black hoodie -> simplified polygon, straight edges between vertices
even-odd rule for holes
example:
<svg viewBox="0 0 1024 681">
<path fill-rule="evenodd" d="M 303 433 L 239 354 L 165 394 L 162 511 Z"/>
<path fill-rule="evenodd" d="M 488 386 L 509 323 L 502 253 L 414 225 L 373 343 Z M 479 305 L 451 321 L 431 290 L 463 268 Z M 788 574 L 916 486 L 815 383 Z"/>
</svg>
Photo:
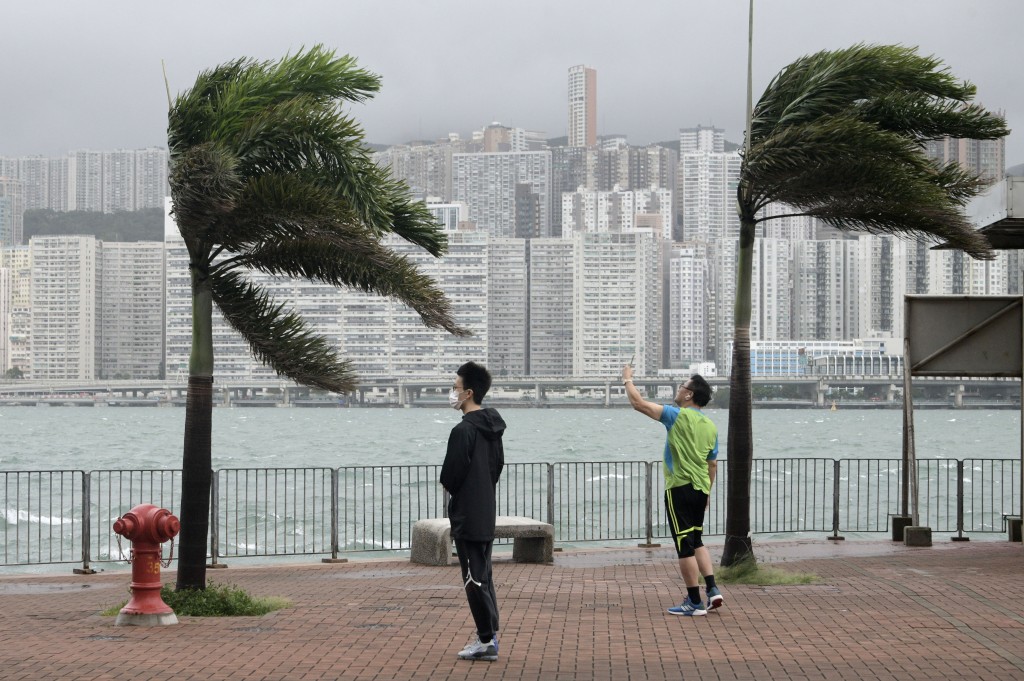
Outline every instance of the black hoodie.
<svg viewBox="0 0 1024 681">
<path fill-rule="evenodd" d="M 502 438 L 506 425 L 499 413 L 490 407 L 467 412 L 460 423 L 451 430 L 446 455 L 440 474 L 440 482 L 451 496 L 448 511 L 454 539 L 484 542 L 493 541 L 496 515 L 495 488 L 504 466 Z"/>
</svg>

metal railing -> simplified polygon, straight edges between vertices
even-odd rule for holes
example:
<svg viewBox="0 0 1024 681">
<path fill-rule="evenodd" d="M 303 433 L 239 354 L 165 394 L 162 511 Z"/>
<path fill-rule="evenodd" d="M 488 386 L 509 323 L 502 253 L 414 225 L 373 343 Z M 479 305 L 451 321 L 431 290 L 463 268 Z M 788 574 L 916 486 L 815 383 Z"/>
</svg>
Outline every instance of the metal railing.
<svg viewBox="0 0 1024 681">
<path fill-rule="evenodd" d="M 446 498 L 437 480 L 441 469 L 437 465 L 222 469 L 214 472 L 211 498 L 210 555 L 213 563 L 232 557 L 330 554 L 334 558 L 348 552 L 409 549 L 414 521 L 446 515 Z M 0 471 L 0 566 L 81 562 L 85 571 L 94 562 L 126 560 L 129 548 L 112 531 L 112 522 L 139 503 L 151 503 L 178 512 L 181 495 L 181 474 L 179 470 Z M 497 489 L 498 514 L 530 516 L 553 524 L 558 543 L 630 540 L 651 542 L 668 537 L 661 462 L 622 461 L 507 464 Z M 838 537 L 841 532 L 884 533 L 900 509 L 902 463 L 896 459 L 756 458 L 751 477 L 751 530 L 764 536 L 816 531 Z M 1020 511 L 1020 460 L 1013 459 L 918 460 L 920 523 L 940 533 L 993 533 L 1006 531 L 1006 518 Z M 706 535 L 724 535 L 728 465 L 721 459 L 704 526 Z"/>
</svg>

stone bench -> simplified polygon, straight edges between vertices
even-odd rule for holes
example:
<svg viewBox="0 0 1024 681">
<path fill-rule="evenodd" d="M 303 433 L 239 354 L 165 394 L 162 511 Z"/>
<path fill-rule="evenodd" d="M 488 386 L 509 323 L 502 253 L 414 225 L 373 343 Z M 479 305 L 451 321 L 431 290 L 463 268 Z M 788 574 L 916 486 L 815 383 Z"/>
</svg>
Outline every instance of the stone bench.
<svg viewBox="0 0 1024 681">
<path fill-rule="evenodd" d="M 514 516 L 498 516 L 496 520 L 495 533 L 496 538 L 513 538 L 513 561 L 523 563 L 553 563 L 553 525 L 526 517 Z M 449 565 L 451 561 L 452 546 L 450 522 L 448 518 L 433 518 L 416 521 L 413 527 L 410 561 L 414 563 L 429 565 Z"/>
</svg>

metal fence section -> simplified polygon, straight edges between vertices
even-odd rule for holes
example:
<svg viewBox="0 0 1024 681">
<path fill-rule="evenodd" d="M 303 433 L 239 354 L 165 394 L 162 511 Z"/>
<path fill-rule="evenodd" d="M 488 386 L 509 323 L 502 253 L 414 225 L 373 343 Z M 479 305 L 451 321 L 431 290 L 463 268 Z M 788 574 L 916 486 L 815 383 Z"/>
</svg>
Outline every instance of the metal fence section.
<svg viewBox="0 0 1024 681">
<path fill-rule="evenodd" d="M 552 464 L 552 472 L 554 484 L 554 516 L 555 540 L 568 542 L 623 539 L 644 539 L 646 531 L 647 462 L 638 461 L 621 462 L 577 462 Z"/>
<path fill-rule="evenodd" d="M 445 494 L 438 482 L 440 465 L 330 467 L 215 470 L 211 495 L 210 552 L 213 562 L 230 557 L 332 554 L 410 549 L 412 526 L 417 520 L 446 516 Z M 112 532 L 112 522 L 139 503 L 150 503 L 180 513 L 182 473 L 178 470 L 0 471 L 0 565 L 82 562 L 87 571 L 91 562 L 126 560 L 130 546 Z M 552 523 L 558 543 L 629 540 L 648 542 L 670 538 L 664 505 L 664 480 L 661 461 L 508 463 L 497 488 L 498 514 L 525 516 Z M 797 533 L 885 533 L 901 509 L 901 462 L 897 459 L 863 459 L 782 458 L 753 460 L 750 513 L 752 533 L 775 536 Z M 1021 462 L 1013 459 L 918 460 L 919 523 L 942 533 L 1005 533 L 1008 516 L 1018 515 L 1021 496 Z M 725 534 L 728 463 L 720 459 L 703 530 L 708 536 Z"/>
<path fill-rule="evenodd" d="M 442 490 L 438 482 L 440 465 L 418 465 L 413 466 L 368 466 L 346 467 L 339 469 L 339 546 L 342 551 L 392 550 L 409 548 L 411 541 L 412 524 L 418 519 L 445 516 Z"/>
<path fill-rule="evenodd" d="M 839 460 L 838 527 L 847 532 L 885 532 L 889 525 L 889 517 L 900 512 L 900 486 L 902 477 L 902 464 L 900 460 L 886 459 L 851 459 Z"/>
<path fill-rule="evenodd" d="M 963 532 L 1003 532 L 1007 531 L 1006 520 L 1008 516 L 1017 515 L 1020 508 L 1021 461 L 1017 459 L 965 459 L 963 463 Z"/>
<path fill-rule="evenodd" d="M 819 531 L 826 532 L 832 529 L 832 498 L 834 470 L 831 459 L 754 459 L 751 477 L 751 515 L 752 531 L 756 533 L 781 533 Z"/>
<path fill-rule="evenodd" d="M 331 510 L 335 503 L 332 488 L 332 470 L 327 468 L 284 468 L 256 469 L 246 468 L 216 470 L 211 515 L 215 529 L 212 554 L 214 564 L 220 557 L 266 555 L 292 555 L 326 553 L 331 550 Z"/>
<path fill-rule="evenodd" d="M 112 526 L 116 520 L 139 504 L 149 503 L 162 508 L 180 509 L 181 485 L 181 470 L 144 470 L 97 470 L 85 474 L 88 515 L 87 537 L 84 543 L 87 552 L 83 558 L 83 567 L 88 569 L 91 561 L 111 561 L 128 560 L 132 543 L 113 533 Z"/>
<path fill-rule="evenodd" d="M 0 507 L 3 511 L 0 521 L 0 565 L 78 562 L 83 558 L 83 512 L 86 507 L 84 496 L 83 471 L 13 471 L 0 473 Z"/>
</svg>

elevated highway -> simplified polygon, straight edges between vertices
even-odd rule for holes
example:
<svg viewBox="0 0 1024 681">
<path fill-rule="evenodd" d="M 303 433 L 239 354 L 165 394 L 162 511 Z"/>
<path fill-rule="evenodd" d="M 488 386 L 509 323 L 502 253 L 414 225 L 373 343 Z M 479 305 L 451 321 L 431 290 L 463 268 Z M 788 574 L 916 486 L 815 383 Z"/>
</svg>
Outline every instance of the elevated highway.
<svg viewBox="0 0 1024 681">
<path fill-rule="evenodd" d="M 245 380 L 218 380 L 215 384 L 215 405 L 244 407 L 431 406 L 445 405 L 451 376 L 423 378 L 364 378 L 352 396 L 331 395 L 279 379 Z M 184 406 L 187 388 L 185 381 L 151 380 L 122 380 L 63 382 L 0 380 L 0 405 L 97 406 Z M 754 405 L 763 408 L 827 408 L 834 402 L 844 408 L 895 407 L 901 403 L 902 376 L 804 376 L 796 377 L 754 377 Z M 496 376 L 490 399 L 495 405 L 540 406 L 623 406 L 627 404 L 619 378 L 537 378 Z M 941 378 L 915 379 L 915 407 L 1001 408 L 1019 405 L 1021 391 L 1019 379 L 991 378 Z M 669 401 L 685 375 L 635 378 L 636 386 L 651 399 Z M 728 388 L 727 377 L 713 377 L 708 380 L 718 390 Z"/>
</svg>

